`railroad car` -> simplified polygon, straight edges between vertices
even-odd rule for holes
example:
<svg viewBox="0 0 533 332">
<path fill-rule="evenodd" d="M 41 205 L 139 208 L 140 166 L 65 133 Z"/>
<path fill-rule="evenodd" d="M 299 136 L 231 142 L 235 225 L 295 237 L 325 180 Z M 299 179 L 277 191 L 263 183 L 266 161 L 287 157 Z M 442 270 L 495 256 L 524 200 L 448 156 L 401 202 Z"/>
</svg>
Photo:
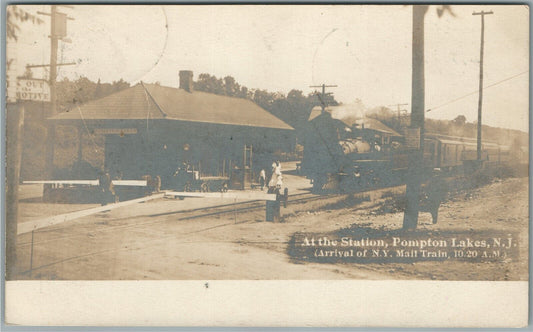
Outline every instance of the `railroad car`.
<svg viewBox="0 0 533 332">
<path fill-rule="evenodd" d="M 476 140 L 471 138 L 455 137 L 429 133 L 431 134 L 426 134 L 424 155 L 425 163 L 430 167 L 439 168 L 446 171 L 454 170 L 466 166 L 475 165 L 478 163 L 477 152 L 477 144 Z M 510 155 L 510 147 L 491 142 L 483 142 L 481 150 L 481 159 L 485 165 L 502 164 L 508 163 L 512 161 Z"/>
</svg>

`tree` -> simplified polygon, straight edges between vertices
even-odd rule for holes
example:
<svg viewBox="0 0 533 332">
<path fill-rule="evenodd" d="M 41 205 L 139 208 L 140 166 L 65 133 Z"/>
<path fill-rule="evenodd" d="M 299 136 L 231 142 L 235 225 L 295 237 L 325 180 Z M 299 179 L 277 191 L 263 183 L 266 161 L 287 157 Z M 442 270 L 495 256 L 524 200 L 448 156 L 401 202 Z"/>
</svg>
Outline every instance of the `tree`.
<svg viewBox="0 0 533 332">
<path fill-rule="evenodd" d="M 291 101 L 296 101 L 296 102 L 304 100 L 305 98 L 302 91 L 293 89 L 293 90 L 290 91 L 287 96 L 287 99 Z"/>
<path fill-rule="evenodd" d="M 99 78 L 96 85 L 94 96 L 96 99 L 100 98 L 104 95 L 102 86 L 100 78 Z"/>
<path fill-rule="evenodd" d="M 274 98 L 273 94 L 265 90 L 256 89 L 253 93 L 253 101 L 261 107 L 266 109 L 269 110 L 274 102 Z"/>
<path fill-rule="evenodd" d="M 466 123 L 466 117 L 463 115 L 458 115 L 453 121 L 454 124 L 458 126 L 464 126 Z"/>
<path fill-rule="evenodd" d="M 307 115 L 306 109 L 310 106 L 306 98 L 301 90 L 297 90 L 293 89 L 288 94 L 286 100 L 288 104 L 286 112 L 288 113 L 286 122 L 297 128 L 301 127 L 302 123 L 307 121 Z"/>
<path fill-rule="evenodd" d="M 223 95 L 225 94 L 224 82 L 222 79 L 218 79 L 214 76 L 204 73 L 200 74 L 198 80 L 194 84 L 194 89 L 200 91 Z"/>
<path fill-rule="evenodd" d="M 10 5 L 7 7 L 6 18 L 6 38 L 9 40 L 18 41 L 18 32 L 21 30 L 17 22 L 23 22 L 30 21 L 34 24 L 41 24 L 45 22 L 36 16 L 31 14 L 15 5 Z"/>
<path fill-rule="evenodd" d="M 237 83 L 236 82 L 234 78 L 230 76 L 226 76 L 224 79 L 224 85 L 225 95 L 233 97 L 237 96 L 241 89 L 239 84 Z"/>
<path fill-rule="evenodd" d="M 20 31 L 19 23 L 23 23 L 29 21 L 34 24 L 41 24 L 45 22 L 36 16 L 31 14 L 15 5 L 8 5 L 6 13 L 6 37 L 8 44 L 9 49 L 9 42 L 18 42 L 18 34 Z M 14 60 L 14 58 L 10 58 L 6 60 L 7 73 L 9 73 Z M 10 74 L 6 74 L 6 83 L 8 89 L 10 82 L 9 75 Z M 9 51 L 6 53 L 9 54 Z"/>
<path fill-rule="evenodd" d="M 117 92 L 130 87 L 130 83 L 129 83 L 125 81 L 122 78 L 118 81 L 113 81 L 112 86 L 112 92 Z"/>
<path fill-rule="evenodd" d="M 316 94 L 310 94 L 306 97 L 301 90 L 292 89 L 286 96 L 280 92 L 271 92 L 261 89 L 249 89 L 245 86 L 241 86 L 232 76 L 227 76 L 221 79 L 203 72 L 194 83 L 194 89 L 200 91 L 252 100 L 255 103 L 283 121 L 295 128 L 297 137 L 302 135 L 312 108 L 321 103 Z M 338 105 L 338 103 L 332 95 L 327 95 L 324 102 L 328 105 Z"/>
<path fill-rule="evenodd" d="M 245 99 L 252 99 L 252 95 L 248 88 L 244 86 L 242 86 L 241 89 L 238 94 L 237 97 Z"/>
<path fill-rule="evenodd" d="M 89 101 L 101 98 L 130 87 L 131 84 L 121 79 L 112 83 L 102 83 L 100 78 L 96 83 L 83 76 L 72 82 L 68 77 L 56 83 L 57 88 L 56 88 L 58 108 L 61 111 L 65 111 L 77 105 L 85 103 Z"/>
</svg>

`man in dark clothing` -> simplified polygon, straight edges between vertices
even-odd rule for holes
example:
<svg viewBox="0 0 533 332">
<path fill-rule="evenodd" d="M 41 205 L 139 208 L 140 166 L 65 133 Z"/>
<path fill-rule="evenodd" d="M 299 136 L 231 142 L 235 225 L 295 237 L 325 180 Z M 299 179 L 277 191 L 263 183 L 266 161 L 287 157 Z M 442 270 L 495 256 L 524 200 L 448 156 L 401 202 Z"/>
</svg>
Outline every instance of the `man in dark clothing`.
<svg viewBox="0 0 533 332">
<path fill-rule="evenodd" d="M 116 198 L 115 193 L 114 186 L 109 173 L 107 172 L 102 172 L 99 178 L 99 186 L 101 190 L 102 194 L 102 201 L 101 205 L 106 205 L 109 203 L 114 203 Z"/>
<path fill-rule="evenodd" d="M 435 173 L 423 187 L 422 193 L 423 195 L 421 204 L 422 210 L 430 212 L 432 216 L 432 220 L 433 224 L 436 224 L 438 220 L 438 211 L 442 202 L 446 200 L 448 193 L 448 186 L 442 174 L 441 175 L 438 169 Z"/>
</svg>

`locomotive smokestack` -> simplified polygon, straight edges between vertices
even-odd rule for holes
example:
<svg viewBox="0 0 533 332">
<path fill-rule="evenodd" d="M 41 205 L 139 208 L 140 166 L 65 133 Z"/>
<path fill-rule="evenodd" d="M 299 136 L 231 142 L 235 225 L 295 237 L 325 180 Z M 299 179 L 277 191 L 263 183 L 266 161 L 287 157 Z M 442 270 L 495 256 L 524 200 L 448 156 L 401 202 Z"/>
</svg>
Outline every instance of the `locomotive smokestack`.
<svg viewBox="0 0 533 332">
<path fill-rule="evenodd" d="M 193 91 L 193 72 L 189 70 L 182 70 L 180 71 L 179 72 L 179 88 L 186 90 L 188 92 L 192 93 Z"/>
</svg>

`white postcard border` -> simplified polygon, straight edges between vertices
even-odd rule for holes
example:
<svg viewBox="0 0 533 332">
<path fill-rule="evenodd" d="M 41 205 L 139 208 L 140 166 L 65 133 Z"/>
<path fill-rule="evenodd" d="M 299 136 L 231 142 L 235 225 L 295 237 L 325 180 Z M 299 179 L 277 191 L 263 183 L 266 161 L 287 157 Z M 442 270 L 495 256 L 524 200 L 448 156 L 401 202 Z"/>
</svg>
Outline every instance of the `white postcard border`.
<svg viewBox="0 0 533 332">
<path fill-rule="evenodd" d="M 312 281 L 301 280 L 279 281 L 256 281 L 244 280 L 198 281 L 7 281 L 5 291 L 5 324 L 52 326 L 291 326 L 329 326 L 420 327 L 523 327 L 528 325 L 528 283 L 524 281 L 495 282 L 491 281 L 352 281 L 334 280 Z"/>
</svg>

